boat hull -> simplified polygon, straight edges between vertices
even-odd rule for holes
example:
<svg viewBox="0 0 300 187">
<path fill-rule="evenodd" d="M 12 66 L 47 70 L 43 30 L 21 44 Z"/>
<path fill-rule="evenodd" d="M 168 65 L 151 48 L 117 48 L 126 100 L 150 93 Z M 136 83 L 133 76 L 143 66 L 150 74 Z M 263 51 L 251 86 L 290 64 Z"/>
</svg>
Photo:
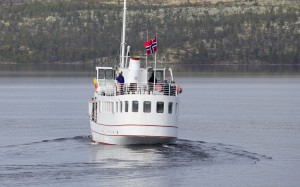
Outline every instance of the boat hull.
<svg viewBox="0 0 300 187">
<path fill-rule="evenodd" d="M 173 143 L 177 140 L 178 122 L 178 97 L 173 96 L 146 94 L 129 94 L 127 95 L 109 96 L 95 95 L 95 99 L 89 104 L 90 124 L 93 141 L 104 144 L 128 145 L 133 144 L 168 144 Z M 145 103 L 149 104 L 149 110 L 145 110 Z M 162 107 L 157 106 L 162 104 Z M 136 109 L 134 106 L 136 103 Z"/>
<path fill-rule="evenodd" d="M 97 143 L 105 144 L 118 145 L 146 144 L 170 144 L 174 143 L 177 139 L 177 126 L 148 125 L 138 124 L 133 125 L 131 124 L 114 125 L 110 125 L 100 124 L 90 120 L 91 129 L 92 135 L 92 140 Z"/>
</svg>

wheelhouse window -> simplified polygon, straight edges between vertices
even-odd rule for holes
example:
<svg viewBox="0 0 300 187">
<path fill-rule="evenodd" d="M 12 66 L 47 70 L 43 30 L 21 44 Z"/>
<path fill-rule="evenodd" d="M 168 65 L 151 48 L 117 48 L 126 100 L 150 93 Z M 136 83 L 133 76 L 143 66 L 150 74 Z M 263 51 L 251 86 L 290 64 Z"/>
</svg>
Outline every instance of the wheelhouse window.
<svg viewBox="0 0 300 187">
<path fill-rule="evenodd" d="M 158 83 L 162 83 L 164 79 L 165 75 L 164 77 L 164 70 L 158 70 L 154 71 L 155 73 L 155 77 Z M 148 81 L 151 75 L 152 75 L 153 71 L 151 71 L 148 75 Z"/>
<path fill-rule="evenodd" d="M 173 103 L 171 102 L 169 102 L 168 107 L 168 113 L 171 114 L 172 114 L 173 107 Z"/>
<path fill-rule="evenodd" d="M 146 113 L 151 113 L 151 102 L 149 101 L 144 101 L 143 112 Z"/>
<path fill-rule="evenodd" d="M 114 79 L 114 70 L 110 69 L 98 69 L 98 79 Z"/>
<path fill-rule="evenodd" d="M 114 79 L 114 75 L 113 77 L 114 74 L 112 69 L 106 69 L 105 72 L 105 79 Z"/>
<path fill-rule="evenodd" d="M 128 112 L 128 106 L 129 108 L 128 104 L 128 101 L 125 101 L 125 112 Z"/>
<path fill-rule="evenodd" d="M 162 82 L 163 80 L 163 71 L 161 70 L 157 70 L 156 73 L 156 78 L 158 82 Z"/>
<path fill-rule="evenodd" d="M 103 69 L 99 69 L 98 72 L 98 79 L 104 79 L 105 77 L 105 70 Z"/>
<path fill-rule="evenodd" d="M 163 113 L 164 111 L 164 102 L 157 102 L 157 113 Z"/>
<path fill-rule="evenodd" d="M 138 103 L 139 105 L 138 101 L 132 101 L 132 112 L 138 112 Z"/>
</svg>

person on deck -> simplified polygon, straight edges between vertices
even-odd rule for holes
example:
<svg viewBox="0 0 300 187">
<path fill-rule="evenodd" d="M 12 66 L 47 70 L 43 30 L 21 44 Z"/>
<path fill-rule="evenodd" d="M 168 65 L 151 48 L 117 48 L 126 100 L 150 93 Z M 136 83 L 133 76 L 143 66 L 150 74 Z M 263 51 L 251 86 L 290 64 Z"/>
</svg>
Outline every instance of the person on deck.
<svg viewBox="0 0 300 187">
<path fill-rule="evenodd" d="M 154 84 L 158 83 L 157 82 L 157 81 L 156 77 L 154 81 L 154 72 L 152 72 L 151 76 L 148 81 L 149 83 L 149 91 L 153 91 Z"/>
<path fill-rule="evenodd" d="M 163 83 L 163 91 L 164 95 L 169 95 L 170 93 L 169 92 L 169 88 L 170 86 L 168 82 L 166 81 L 168 80 L 164 80 Z"/>
<path fill-rule="evenodd" d="M 118 75 L 117 79 L 116 77 L 117 83 L 117 91 L 119 94 L 123 94 L 123 86 L 125 82 L 124 78 L 122 74 L 122 73 L 121 71 Z"/>
</svg>

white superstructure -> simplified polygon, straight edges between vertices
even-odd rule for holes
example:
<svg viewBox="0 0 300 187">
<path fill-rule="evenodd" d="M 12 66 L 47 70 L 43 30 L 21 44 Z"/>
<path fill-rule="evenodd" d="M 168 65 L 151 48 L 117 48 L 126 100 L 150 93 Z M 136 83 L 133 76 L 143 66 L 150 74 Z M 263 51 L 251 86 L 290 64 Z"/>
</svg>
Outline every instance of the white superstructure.
<svg viewBox="0 0 300 187">
<path fill-rule="evenodd" d="M 178 95 L 182 90 L 173 80 L 172 70 L 164 68 L 154 69 L 149 67 L 141 68 L 141 57 L 129 57 L 125 56 L 125 31 L 126 25 L 125 21 L 126 13 L 126 0 L 124 2 L 124 13 L 121 56 L 120 61 L 120 67 L 96 67 L 95 91 L 94 96 L 89 103 L 89 109 L 90 123 L 93 141 L 104 144 L 116 144 L 120 145 L 135 144 L 157 144 L 174 143 L 177 138 L 179 103 Z M 116 82 L 116 77 L 121 71 L 126 82 L 123 84 Z M 151 74 L 155 74 L 156 84 L 148 81 Z M 130 58 L 128 66 L 126 58 Z"/>
</svg>

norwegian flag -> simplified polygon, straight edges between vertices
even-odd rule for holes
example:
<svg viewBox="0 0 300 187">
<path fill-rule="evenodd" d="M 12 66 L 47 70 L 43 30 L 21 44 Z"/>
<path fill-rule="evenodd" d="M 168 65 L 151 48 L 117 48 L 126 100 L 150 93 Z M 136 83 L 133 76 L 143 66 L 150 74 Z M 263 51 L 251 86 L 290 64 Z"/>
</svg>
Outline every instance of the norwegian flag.
<svg viewBox="0 0 300 187">
<path fill-rule="evenodd" d="M 148 55 L 156 52 L 157 50 L 157 38 L 156 36 L 152 39 L 151 39 L 144 43 L 145 48 Z"/>
</svg>

